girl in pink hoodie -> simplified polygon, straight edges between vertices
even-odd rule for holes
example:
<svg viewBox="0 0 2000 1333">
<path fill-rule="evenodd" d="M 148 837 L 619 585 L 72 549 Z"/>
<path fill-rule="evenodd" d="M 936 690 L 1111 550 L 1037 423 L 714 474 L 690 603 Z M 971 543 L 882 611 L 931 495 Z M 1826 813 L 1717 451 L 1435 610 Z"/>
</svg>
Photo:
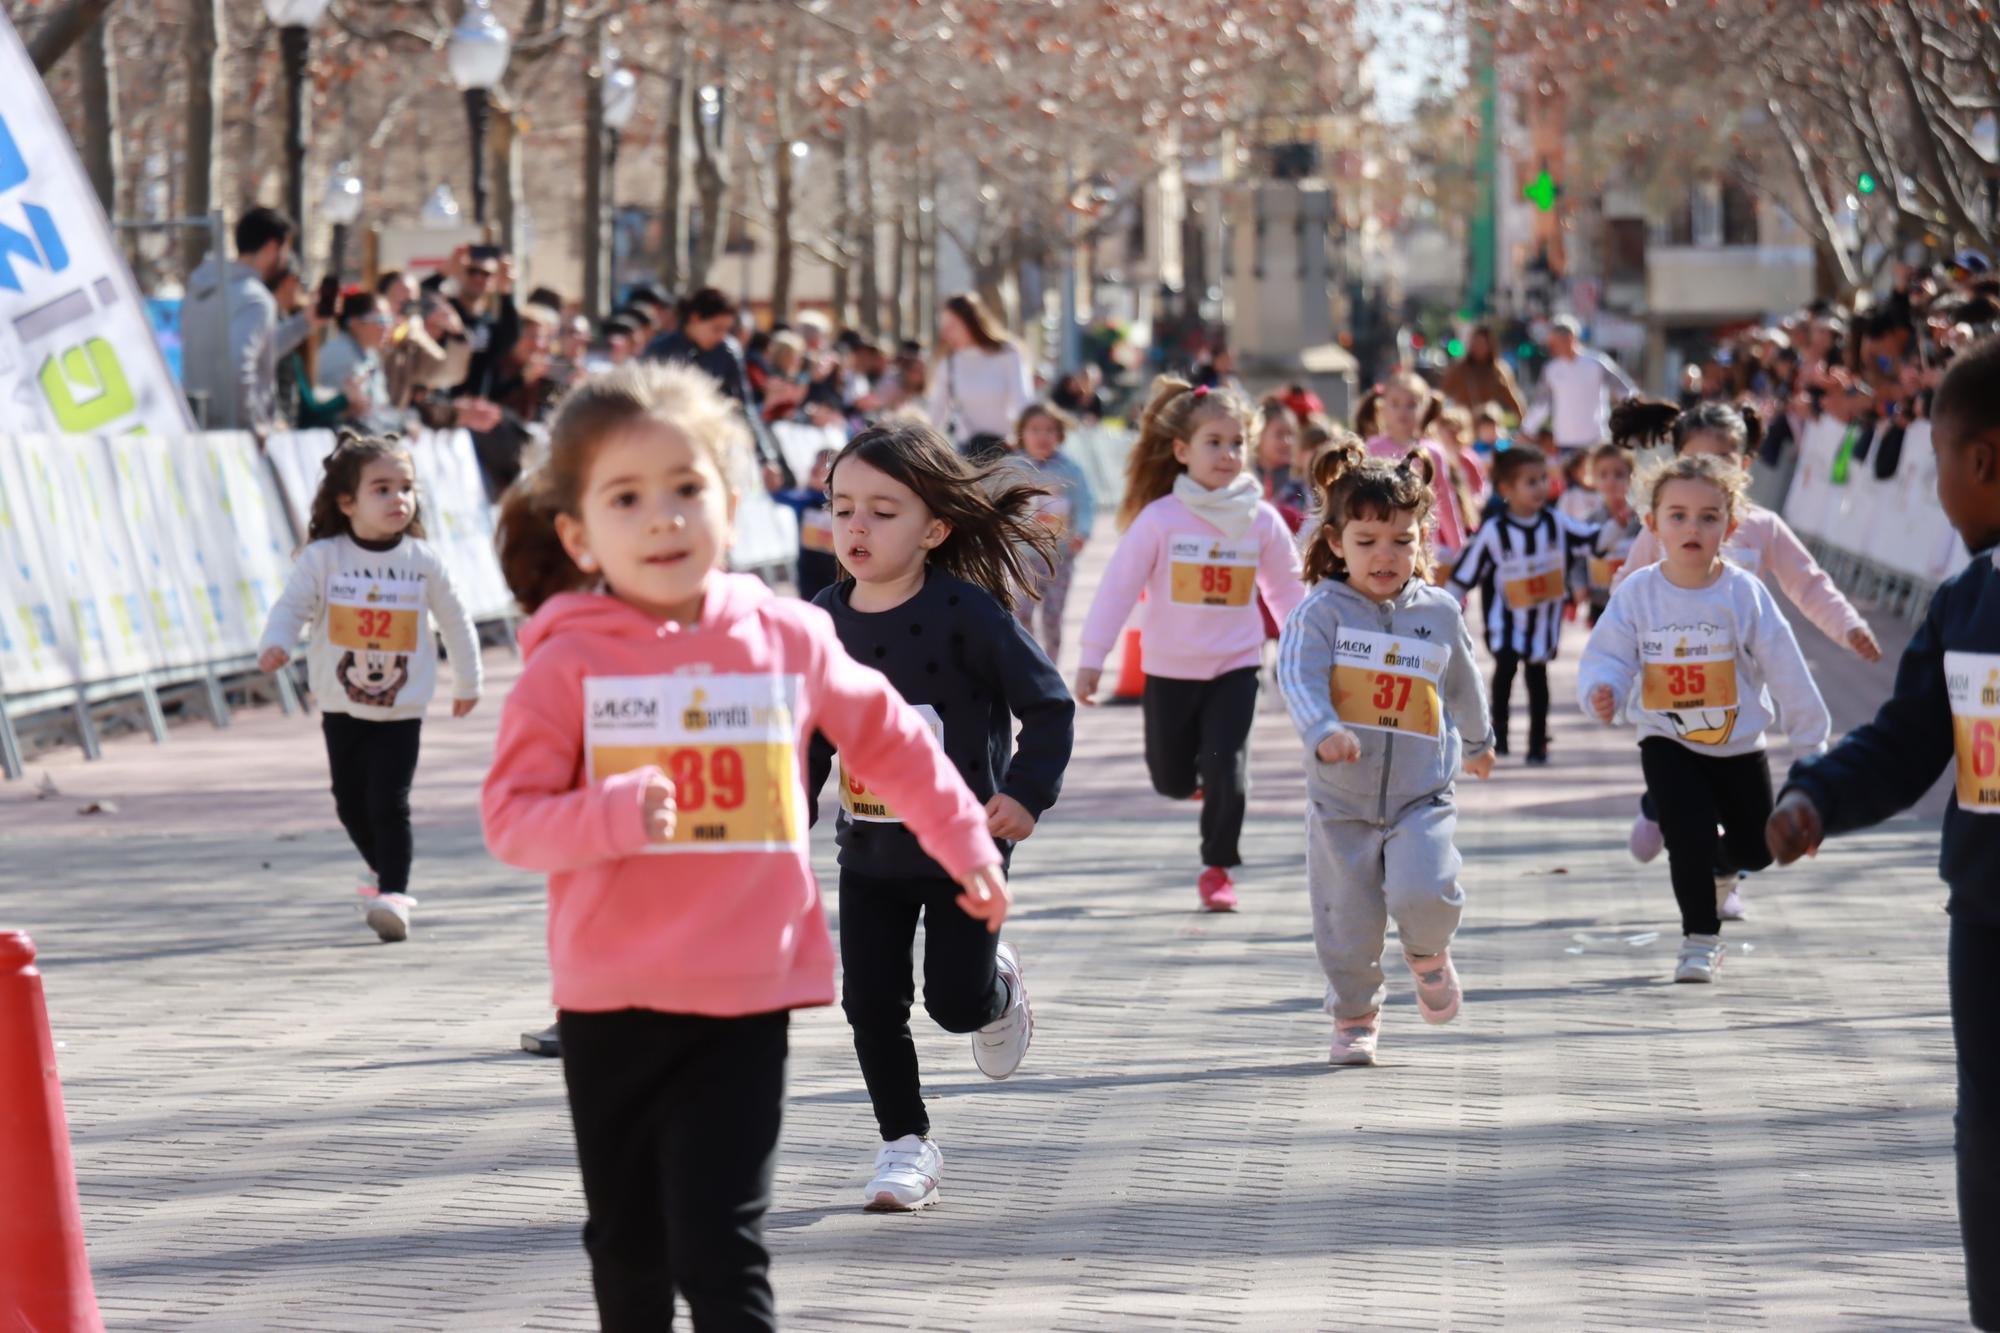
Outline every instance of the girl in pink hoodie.
<svg viewBox="0 0 2000 1333">
<path fill-rule="evenodd" d="M 503 862 L 549 874 L 549 948 L 567 1085 L 589 1218 L 583 1234 L 604 1329 L 668 1328 L 676 1292 L 689 1304 L 696 1327 L 775 1328 L 763 1228 L 779 1137 L 789 1010 L 833 1002 L 833 953 L 807 851 L 801 759 L 815 730 L 835 743 L 854 772 L 900 812 L 920 845 L 963 889 L 957 905 L 997 932 L 1009 899 L 985 813 L 943 756 L 927 725 L 877 673 L 851 660 L 824 611 L 771 595 L 757 579 L 722 572 L 750 443 L 741 415 L 699 370 L 632 363 L 571 388 L 552 425 L 548 462 L 516 483 L 503 500 L 498 541 L 504 574 L 530 619 L 519 635 L 526 665 L 507 702 L 481 808 L 488 846 Z"/>
<path fill-rule="evenodd" d="M 1400 462 L 1415 448 L 1422 448 L 1429 460 L 1433 478 L 1451 478 L 1458 475 L 1442 444 L 1424 435 L 1442 413 L 1444 402 L 1417 373 L 1406 368 L 1396 372 L 1365 396 L 1356 413 L 1356 430 L 1365 438 L 1367 454 Z M 1437 486 L 1435 545 L 1443 568 L 1449 570 L 1466 544 L 1472 524 L 1462 509 L 1456 485 Z"/>
<path fill-rule="evenodd" d="M 1757 576 L 1773 574 L 1780 590 L 1815 628 L 1869 662 L 1880 661 L 1881 648 L 1868 624 L 1779 514 L 1744 500 L 1738 525 L 1722 547 L 1722 558 Z M 1747 473 L 1762 440 L 1762 421 L 1754 408 L 1712 402 L 1684 411 L 1667 402 L 1630 397 L 1613 408 L 1610 424 L 1614 436 L 1642 447 L 1667 443 L 1675 454 L 1713 454 L 1733 461 Z M 1629 839 L 1630 852 L 1643 863 L 1655 859 L 1665 844 L 1649 798 L 1644 798 Z M 1614 591 L 1636 571 L 1660 561 L 1664 551 L 1650 529 L 1640 532 L 1612 585 Z M 1717 875 L 1717 891 L 1722 920 L 1741 920 L 1747 914 L 1737 874 Z"/>
<path fill-rule="evenodd" d="M 1145 591 L 1143 712 L 1147 768 L 1155 791 L 1174 799 L 1202 799 L 1200 901 L 1207 911 L 1230 911 L 1237 905 L 1230 870 L 1241 863 L 1238 845 L 1247 802 L 1247 748 L 1256 705 L 1265 629 L 1252 589 L 1261 592 L 1275 619 L 1281 622 L 1304 597 L 1299 556 L 1279 511 L 1262 499 L 1262 485 L 1245 471 L 1245 439 L 1252 434 L 1254 415 L 1234 390 L 1196 388 L 1175 376 L 1157 379 L 1127 465 L 1127 487 L 1119 518 L 1126 530 L 1105 571 L 1081 635 L 1082 655 L 1073 693 L 1080 704 L 1094 704 L 1103 664 L 1141 593 Z"/>
</svg>

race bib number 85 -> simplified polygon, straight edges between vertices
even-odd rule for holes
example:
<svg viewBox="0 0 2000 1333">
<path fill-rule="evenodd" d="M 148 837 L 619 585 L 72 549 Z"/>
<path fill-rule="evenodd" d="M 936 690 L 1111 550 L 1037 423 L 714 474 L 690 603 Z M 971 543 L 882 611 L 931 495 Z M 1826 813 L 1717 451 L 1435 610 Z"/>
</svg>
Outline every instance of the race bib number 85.
<svg viewBox="0 0 2000 1333">
<path fill-rule="evenodd" d="M 1419 735 L 1435 739 L 1441 734 L 1438 686 L 1445 664 L 1442 651 L 1434 645 L 1398 636 L 1343 628 L 1337 633 L 1330 686 L 1332 702 L 1343 723 L 1349 727 Z"/>
<path fill-rule="evenodd" d="M 647 851 L 731 851 L 788 849 L 799 844 L 803 835 L 794 720 L 799 678 L 759 675 L 593 677 L 585 679 L 587 771 L 591 783 L 651 765 L 660 768 L 674 785 L 677 816 L 673 840 Z"/>
<path fill-rule="evenodd" d="M 373 651 L 408 655 L 417 651 L 425 600 L 423 579 L 379 578 L 339 575 L 328 581 L 328 637 L 335 646 L 350 651 Z"/>
<path fill-rule="evenodd" d="M 1170 538 L 1170 596 L 1173 604 L 1225 608 L 1249 606 L 1258 562 L 1255 544 L 1236 544 L 1229 541 L 1192 535 Z"/>
<path fill-rule="evenodd" d="M 1953 719 L 1957 803 L 1962 810 L 1977 813 L 2000 813 L 2000 655 L 1948 651 L 1945 655 L 1947 692 Z"/>
</svg>

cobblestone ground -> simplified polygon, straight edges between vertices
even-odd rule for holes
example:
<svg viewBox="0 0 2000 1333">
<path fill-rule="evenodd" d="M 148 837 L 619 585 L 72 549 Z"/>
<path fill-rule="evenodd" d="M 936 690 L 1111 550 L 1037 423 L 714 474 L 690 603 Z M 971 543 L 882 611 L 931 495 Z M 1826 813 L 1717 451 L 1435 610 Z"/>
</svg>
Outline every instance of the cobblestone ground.
<svg viewBox="0 0 2000 1333">
<path fill-rule="evenodd" d="M 864 1216 L 856 1206 L 876 1137 L 838 1011 L 799 1015 L 772 1241 L 783 1310 L 792 1328 L 1758 1329 L 1949 1327 L 1964 1317 L 1950 1173 L 1951 1074 L 1934 795 L 1927 811 L 1755 881 L 1719 987 L 1673 987 L 1674 912 L 1663 866 L 1637 867 L 1622 846 L 1639 779 L 1630 735 L 1588 728 L 1574 710 L 1572 669 L 1558 665 L 1555 764 L 1536 773 L 1515 764 L 1463 793 L 1468 911 L 1456 951 L 1469 990 L 1460 1022 L 1429 1030 L 1395 979 L 1379 1068 L 1330 1071 L 1304 893 L 1297 744 L 1273 696 L 1258 721 L 1242 912 L 1221 919 L 1194 913 L 1194 815 L 1147 790 L 1134 708 L 1086 711 L 1065 798 L 1018 857 L 1014 922 L 1039 1018 L 1035 1048 L 1018 1078 L 998 1086 L 977 1075 L 964 1039 L 919 1029 L 937 1133 L 947 1155 L 942 1206 L 917 1217 Z M 184 726 L 165 749 L 126 739 L 96 766 L 57 756 L 0 793 L 5 925 L 29 928 L 42 948 L 98 1292 L 117 1329 L 591 1328 L 579 1198 L 558 1066 L 511 1049 L 547 1016 L 540 885 L 485 857 L 474 802 L 510 665 L 495 655 L 496 693 L 464 723 L 433 715 L 419 778 L 418 932 L 407 946 L 381 947 L 351 914 L 352 857 L 334 823 L 314 723 L 258 711 L 226 733 Z M 1865 717 L 1890 680 L 1803 631 L 1841 726 Z M 61 794 L 35 799 L 44 768 Z"/>
</svg>

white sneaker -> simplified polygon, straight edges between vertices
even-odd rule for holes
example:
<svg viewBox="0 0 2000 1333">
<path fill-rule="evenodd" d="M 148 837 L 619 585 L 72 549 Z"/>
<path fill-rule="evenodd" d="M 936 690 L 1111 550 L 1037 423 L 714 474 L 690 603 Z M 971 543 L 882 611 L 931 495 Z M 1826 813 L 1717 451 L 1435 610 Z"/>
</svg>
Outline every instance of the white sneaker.
<svg viewBox="0 0 2000 1333">
<path fill-rule="evenodd" d="M 1660 825 L 1645 814 L 1643 808 L 1634 820 L 1628 839 L 1628 848 L 1634 859 L 1642 863 L 1649 863 L 1659 856 L 1664 847 L 1664 836 Z"/>
<path fill-rule="evenodd" d="M 523 1032 L 520 1036 L 520 1047 L 528 1053 L 549 1057 L 559 1057 L 561 1053 L 559 1024 L 553 1023 L 540 1032 Z"/>
<path fill-rule="evenodd" d="M 1720 968 L 1726 950 L 1719 935 L 1695 934 L 1684 937 L 1677 962 L 1674 980 L 1680 983 L 1713 983 Z"/>
<path fill-rule="evenodd" d="M 994 1080 L 1006 1079 L 1017 1070 L 1031 1043 L 1033 1032 L 1033 1012 L 1027 994 L 1017 953 L 1009 943 L 1002 942 L 997 946 L 996 969 L 1008 987 L 1009 1003 L 1000 1017 L 974 1033 L 972 1042 L 975 1061 L 982 1073 Z"/>
<path fill-rule="evenodd" d="M 906 1136 L 883 1144 L 876 1157 L 873 1177 L 865 1189 L 864 1208 L 870 1212 L 915 1211 L 935 1204 L 942 1163 L 942 1152 L 932 1140 L 914 1135 Z"/>
<path fill-rule="evenodd" d="M 1740 891 L 1741 877 L 1738 873 L 1716 876 L 1718 912 L 1721 919 L 1727 921 L 1741 921 L 1747 918 L 1747 909 Z"/>
<path fill-rule="evenodd" d="M 407 939 L 410 930 L 411 910 L 418 901 L 407 894 L 395 893 L 382 893 L 366 899 L 361 904 L 365 921 L 383 942 L 399 942 Z"/>
</svg>

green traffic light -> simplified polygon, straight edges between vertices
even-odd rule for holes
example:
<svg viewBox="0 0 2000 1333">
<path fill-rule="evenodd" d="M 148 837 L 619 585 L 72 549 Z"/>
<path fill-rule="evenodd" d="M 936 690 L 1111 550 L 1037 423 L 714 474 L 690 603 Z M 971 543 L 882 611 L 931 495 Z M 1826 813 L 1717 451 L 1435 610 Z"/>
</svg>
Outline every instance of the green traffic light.
<svg viewBox="0 0 2000 1333">
<path fill-rule="evenodd" d="M 1517 349 L 1517 355 L 1522 358 L 1527 358 L 1533 355 L 1535 348 L 1534 342 L 1529 341 L 1523 341 Z"/>
<path fill-rule="evenodd" d="M 1462 340 L 1455 337 L 1448 340 L 1446 350 L 1449 356 L 1457 358 L 1464 354 L 1465 346 Z"/>
<path fill-rule="evenodd" d="M 1877 188 L 1877 181 L 1872 174 L 1864 172 L 1860 174 L 1857 180 L 1857 190 L 1864 195 L 1873 194 Z"/>
<path fill-rule="evenodd" d="M 1523 198 L 1534 205 L 1538 211 L 1545 213 L 1552 212 L 1559 189 L 1552 176 L 1547 170 L 1543 170 L 1530 182 L 1521 188 Z"/>
</svg>

